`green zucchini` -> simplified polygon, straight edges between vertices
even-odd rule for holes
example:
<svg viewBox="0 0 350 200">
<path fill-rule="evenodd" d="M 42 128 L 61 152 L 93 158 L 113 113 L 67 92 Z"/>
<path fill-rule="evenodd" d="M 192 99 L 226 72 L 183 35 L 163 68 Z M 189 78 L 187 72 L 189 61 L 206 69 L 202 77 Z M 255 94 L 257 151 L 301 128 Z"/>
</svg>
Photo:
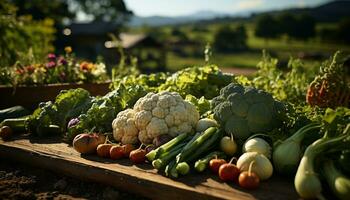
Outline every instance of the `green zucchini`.
<svg viewBox="0 0 350 200">
<path fill-rule="evenodd" d="M 22 116 L 30 115 L 31 113 L 30 111 L 21 106 L 14 106 L 12 107 L 0 110 L 0 122 L 1 122 L 6 119 L 10 119 L 24 117 Z"/>
</svg>

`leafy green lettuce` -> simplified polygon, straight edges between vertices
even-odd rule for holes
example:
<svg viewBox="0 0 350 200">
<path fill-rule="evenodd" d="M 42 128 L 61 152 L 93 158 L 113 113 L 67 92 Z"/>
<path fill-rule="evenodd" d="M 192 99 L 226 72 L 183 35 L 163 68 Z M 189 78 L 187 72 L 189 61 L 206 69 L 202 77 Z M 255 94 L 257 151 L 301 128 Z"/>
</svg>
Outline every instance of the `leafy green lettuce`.
<svg viewBox="0 0 350 200">
<path fill-rule="evenodd" d="M 66 137 L 67 140 L 70 141 L 78 134 L 91 131 L 103 133 L 112 131 L 112 122 L 118 113 L 123 110 L 134 105 L 136 101 L 147 93 L 147 91 L 144 87 L 137 85 L 126 87 L 121 84 L 117 89 L 110 92 L 102 97 L 96 97 L 92 102 L 92 106 L 88 109 L 86 113 L 81 114 L 78 118 L 79 122 L 75 125 L 69 128 Z"/>
</svg>

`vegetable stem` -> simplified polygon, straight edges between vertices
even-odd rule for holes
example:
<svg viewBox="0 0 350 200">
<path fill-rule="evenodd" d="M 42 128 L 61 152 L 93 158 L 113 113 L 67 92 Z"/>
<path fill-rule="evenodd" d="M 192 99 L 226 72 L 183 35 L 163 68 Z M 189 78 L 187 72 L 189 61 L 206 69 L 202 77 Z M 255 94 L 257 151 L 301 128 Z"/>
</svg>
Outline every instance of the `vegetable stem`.
<svg viewBox="0 0 350 200">
<path fill-rule="evenodd" d="M 203 146 L 205 146 L 201 144 L 205 143 L 205 145 L 208 144 L 204 142 L 219 130 L 215 127 L 210 127 L 205 131 L 197 138 L 190 144 L 186 147 L 188 148 L 182 150 L 180 154 L 176 157 L 176 162 L 179 163 L 183 161 L 187 161 L 185 159 L 193 154 L 196 150 L 197 149 Z"/>
<path fill-rule="evenodd" d="M 150 161 L 152 161 L 159 157 L 159 155 L 170 150 L 172 148 L 181 142 L 187 137 L 187 133 L 183 133 L 174 138 L 168 142 L 164 144 L 156 149 L 151 151 L 147 154 L 146 153 L 146 158 Z"/>
</svg>

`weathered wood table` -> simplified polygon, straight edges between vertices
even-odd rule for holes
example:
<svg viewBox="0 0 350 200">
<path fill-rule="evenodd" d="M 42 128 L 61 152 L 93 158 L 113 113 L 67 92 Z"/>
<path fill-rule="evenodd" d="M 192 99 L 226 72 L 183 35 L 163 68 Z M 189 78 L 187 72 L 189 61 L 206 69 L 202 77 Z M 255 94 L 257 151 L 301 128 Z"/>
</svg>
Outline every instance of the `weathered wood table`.
<svg viewBox="0 0 350 200">
<path fill-rule="evenodd" d="M 30 139 L 25 136 L 22 136 L 14 140 L 5 142 L 0 139 L 0 157 L 35 166 L 80 179 L 97 182 L 113 186 L 123 190 L 154 199 L 164 199 L 169 200 L 188 199 L 192 200 L 199 199 L 229 199 L 240 200 L 263 199 L 281 199 L 285 200 L 298 198 L 293 185 L 293 180 L 290 180 L 275 176 L 260 185 L 259 189 L 251 191 L 245 190 L 232 183 L 225 183 L 219 180 L 218 177 L 209 172 L 202 174 L 198 174 L 194 172 L 187 176 L 181 177 L 175 180 L 170 179 L 158 173 L 150 164 L 134 165 L 127 159 L 114 161 L 109 159 L 104 159 L 93 155 L 87 156 L 82 156 L 66 144 L 61 142 L 58 138 L 44 139 Z"/>
</svg>

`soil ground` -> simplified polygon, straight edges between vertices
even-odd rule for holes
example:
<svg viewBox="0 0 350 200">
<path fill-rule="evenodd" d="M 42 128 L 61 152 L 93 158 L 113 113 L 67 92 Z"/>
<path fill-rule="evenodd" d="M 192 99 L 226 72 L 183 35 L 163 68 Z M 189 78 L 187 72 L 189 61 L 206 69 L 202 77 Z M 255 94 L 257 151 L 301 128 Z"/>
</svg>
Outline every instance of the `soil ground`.
<svg viewBox="0 0 350 200">
<path fill-rule="evenodd" d="M 119 190 L 105 185 L 89 182 L 82 181 L 41 169 L 32 167 L 2 159 L 0 159 L 0 199 L 4 200 L 9 199 L 16 199 L 20 200 L 27 199 L 45 199 L 49 200 L 54 199 L 90 199 L 94 200 L 109 199 L 113 200 L 120 199 L 131 199 L 140 200 L 147 199 L 142 197 Z"/>
<path fill-rule="evenodd" d="M 256 72 L 257 70 L 258 69 L 246 68 L 221 68 L 222 71 L 226 73 L 231 73 L 236 75 L 240 75 L 249 76 Z"/>
</svg>

